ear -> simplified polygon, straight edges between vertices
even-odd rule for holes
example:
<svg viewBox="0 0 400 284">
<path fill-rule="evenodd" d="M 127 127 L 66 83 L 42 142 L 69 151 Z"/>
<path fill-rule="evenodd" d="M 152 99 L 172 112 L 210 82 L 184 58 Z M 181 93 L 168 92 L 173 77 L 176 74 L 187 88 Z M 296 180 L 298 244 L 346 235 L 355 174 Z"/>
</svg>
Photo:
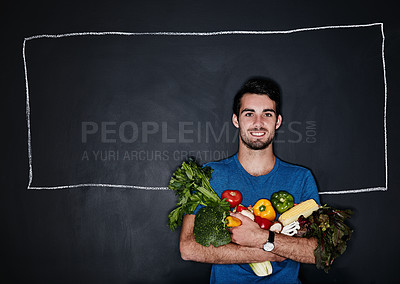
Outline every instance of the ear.
<svg viewBox="0 0 400 284">
<path fill-rule="evenodd" d="M 281 115 L 279 114 L 277 118 L 276 127 L 275 125 L 276 130 L 281 126 L 282 122 L 283 119 Z"/>
<path fill-rule="evenodd" d="M 232 122 L 235 127 L 238 128 L 239 128 L 238 116 L 237 118 L 236 114 L 233 114 L 232 118 Z"/>
</svg>

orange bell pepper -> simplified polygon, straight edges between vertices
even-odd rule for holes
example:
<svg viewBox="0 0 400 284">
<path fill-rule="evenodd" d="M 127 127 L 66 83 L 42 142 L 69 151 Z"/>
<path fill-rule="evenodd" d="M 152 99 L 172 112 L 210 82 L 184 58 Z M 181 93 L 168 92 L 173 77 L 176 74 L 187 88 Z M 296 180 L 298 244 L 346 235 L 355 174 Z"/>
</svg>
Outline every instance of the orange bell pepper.
<svg viewBox="0 0 400 284">
<path fill-rule="evenodd" d="M 262 218 L 269 219 L 267 220 L 273 221 L 276 217 L 276 213 L 271 203 L 268 199 L 261 199 L 257 201 L 253 208 L 253 214 Z"/>
</svg>

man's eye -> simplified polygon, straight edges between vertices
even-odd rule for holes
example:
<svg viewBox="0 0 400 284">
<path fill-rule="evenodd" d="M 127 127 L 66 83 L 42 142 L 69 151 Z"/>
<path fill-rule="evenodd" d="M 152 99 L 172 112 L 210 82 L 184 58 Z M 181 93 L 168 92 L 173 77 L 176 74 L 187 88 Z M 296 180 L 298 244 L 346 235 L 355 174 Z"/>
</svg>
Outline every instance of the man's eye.
<svg viewBox="0 0 400 284">
<path fill-rule="evenodd" d="M 252 113 L 245 113 L 245 116 L 250 117 L 252 116 Z"/>
<path fill-rule="evenodd" d="M 272 113 L 265 113 L 265 116 L 268 117 L 272 117 L 273 116 Z"/>
</svg>

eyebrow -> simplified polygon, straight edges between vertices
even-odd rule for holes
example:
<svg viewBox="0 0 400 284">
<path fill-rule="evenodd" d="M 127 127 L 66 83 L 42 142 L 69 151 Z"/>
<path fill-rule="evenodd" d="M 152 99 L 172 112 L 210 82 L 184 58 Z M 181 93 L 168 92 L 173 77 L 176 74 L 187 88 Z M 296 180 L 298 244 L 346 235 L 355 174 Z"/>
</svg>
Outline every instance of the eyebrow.
<svg viewBox="0 0 400 284">
<path fill-rule="evenodd" d="M 255 112 L 255 111 L 254 109 L 246 108 L 242 110 L 241 113 L 246 112 Z M 263 112 L 271 112 L 275 113 L 277 112 L 273 109 L 264 109 Z"/>
</svg>

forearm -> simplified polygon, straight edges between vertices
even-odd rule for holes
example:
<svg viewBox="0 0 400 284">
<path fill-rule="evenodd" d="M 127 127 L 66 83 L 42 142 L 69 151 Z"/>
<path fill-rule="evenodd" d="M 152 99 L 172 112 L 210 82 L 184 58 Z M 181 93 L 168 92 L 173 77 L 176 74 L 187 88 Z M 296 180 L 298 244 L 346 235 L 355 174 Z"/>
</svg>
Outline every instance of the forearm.
<svg viewBox="0 0 400 284">
<path fill-rule="evenodd" d="M 274 261 L 276 257 L 273 253 L 269 253 L 257 248 L 246 247 L 231 243 L 218 247 L 217 248 L 211 245 L 209 247 L 205 247 L 195 242 L 193 243 L 186 243 L 188 244 L 181 243 L 181 257 L 185 260 L 189 260 L 206 263 L 220 264 L 224 264 L 253 263 L 262 262 L 268 260 Z"/>
<path fill-rule="evenodd" d="M 186 215 L 182 227 L 180 239 L 180 249 L 181 255 L 184 260 L 190 260 L 199 262 L 221 264 L 246 263 L 253 263 L 267 261 L 267 260 L 274 261 L 281 261 L 284 259 L 271 252 L 266 252 L 260 248 L 242 246 L 232 243 L 217 247 L 211 245 L 208 247 L 204 247 L 196 242 L 193 233 L 194 219 L 194 215 Z"/>
<path fill-rule="evenodd" d="M 292 237 L 281 234 L 275 234 L 275 247 L 273 252 L 277 254 L 291 259 L 298 262 L 305 263 L 315 263 L 315 259 L 314 252 L 317 246 L 317 240 L 313 238 Z"/>
<path fill-rule="evenodd" d="M 317 246 L 317 240 L 313 238 L 309 238 L 293 237 L 282 234 L 275 234 L 274 246 L 275 246 L 272 252 L 283 257 L 291 259 L 298 262 L 307 263 L 315 263 L 314 252 Z M 233 242 L 245 246 L 261 249 L 268 239 L 269 231 L 261 229 L 252 222 L 240 216 L 240 214 L 234 215 L 242 220 L 242 225 L 231 229 Z"/>
<path fill-rule="evenodd" d="M 272 252 L 283 257 L 291 259 L 298 262 L 305 263 L 315 263 L 314 251 L 317 246 L 317 240 L 313 238 L 292 237 L 281 234 L 275 234 L 274 248 Z M 268 239 L 269 231 L 265 230 L 259 230 L 258 234 L 253 239 L 253 243 L 243 244 L 251 247 L 258 248 L 262 248 L 265 243 Z"/>
</svg>

